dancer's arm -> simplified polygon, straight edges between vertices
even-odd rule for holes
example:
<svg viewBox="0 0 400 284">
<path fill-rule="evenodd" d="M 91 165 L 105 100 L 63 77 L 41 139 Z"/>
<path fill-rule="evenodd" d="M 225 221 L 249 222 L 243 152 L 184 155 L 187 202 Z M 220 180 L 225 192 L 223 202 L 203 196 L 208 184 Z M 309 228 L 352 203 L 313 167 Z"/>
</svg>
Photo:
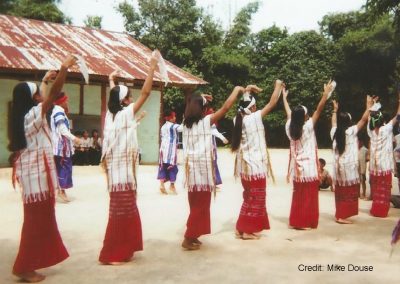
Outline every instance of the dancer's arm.
<svg viewBox="0 0 400 284">
<path fill-rule="evenodd" d="M 282 92 L 283 96 L 283 100 L 284 106 L 287 116 L 287 120 L 289 120 L 291 117 L 291 110 L 288 102 L 287 99 L 289 92 L 289 90 L 287 90 L 284 88 Z"/>
<path fill-rule="evenodd" d="M 244 88 L 240 86 L 236 86 L 233 90 L 232 92 L 221 108 L 211 115 L 210 125 L 214 124 L 216 122 L 222 118 L 223 118 L 226 113 L 232 106 L 236 100 L 238 96 L 244 92 L 245 90 Z"/>
<path fill-rule="evenodd" d="M 280 80 L 276 80 L 275 83 L 275 87 L 270 99 L 270 100 L 264 107 L 261 111 L 261 116 L 263 117 L 269 113 L 276 105 L 279 99 L 281 93 L 284 87 L 284 85 L 282 81 Z"/>
<path fill-rule="evenodd" d="M 114 81 L 117 74 L 118 74 L 118 70 L 114 70 L 111 74 L 110 72 L 109 79 L 110 89 L 114 88 L 115 86 L 115 81 Z"/>
<path fill-rule="evenodd" d="M 151 92 L 152 88 L 154 73 L 155 70 L 157 66 L 158 60 L 160 54 L 158 50 L 151 56 L 149 70 L 145 81 L 143 86 L 141 90 L 141 93 L 139 97 L 135 103 L 133 109 L 134 113 L 138 112 L 138 111 L 142 106 L 147 99 Z"/>
<path fill-rule="evenodd" d="M 368 121 L 368 119 L 370 111 L 369 109 L 371 108 L 373 104 L 373 100 L 371 96 L 368 95 L 366 99 L 366 108 L 360 120 L 357 124 L 357 129 L 358 131 L 364 127 L 364 126 Z"/>
<path fill-rule="evenodd" d="M 391 122 L 394 126 L 395 124 L 399 119 L 398 117 L 400 114 L 400 90 L 398 90 L 398 104 L 397 113 L 395 117 L 393 117 L 393 120 L 392 118 Z"/>
<path fill-rule="evenodd" d="M 69 68 L 75 64 L 77 60 L 74 56 L 70 55 L 63 62 L 55 80 L 50 90 L 49 96 L 43 101 L 42 106 L 42 116 L 44 116 L 47 112 L 53 105 L 65 82 L 66 76 Z"/>
<path fill-rule="evenodd" d="M 332 84 L 332 80 L 331 80 L 326 84 L 324 84 L 324 91 L 320 101 L 315 112 L 313 113 L 312 118 L 313 124 L 315 125 L 319 118 L 320 114 L 321 114 L 324 107 L 328 98 L 329 93 L 331 93 L 332 92 L 334 88 Z"/>
<path fill-rule="evenodd" d="M 331 120 L 332 128 L 337 127 L 337 116 L 338 106 L 338 102 L 335 101 L 337 100 L 333 100 L 332 102 L 333 106 L 333 108 Z"/>
<path fill-rule="evenodd" d="M 47 96 L 47 88 L 49 81 L 55 78 L 57 74 L 58 73 L 54 70 L 50 70 L 48 71 L 47 71 L 41 82 L 40 87 L 40 91 L 41 95 L 43 98 L 44 100 Z"/>
</svg>

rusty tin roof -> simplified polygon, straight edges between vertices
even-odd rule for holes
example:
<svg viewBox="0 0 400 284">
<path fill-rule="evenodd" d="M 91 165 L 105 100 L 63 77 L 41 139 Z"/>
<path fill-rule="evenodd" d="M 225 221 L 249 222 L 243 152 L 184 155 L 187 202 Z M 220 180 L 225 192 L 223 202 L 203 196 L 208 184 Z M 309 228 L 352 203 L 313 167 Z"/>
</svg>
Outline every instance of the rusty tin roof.
<svg viewBox="0 0 400 284">
<path fill-rule="evenodd" d="M 81 55 L 85 60 L 91 77 L 98 78 L 103 81 L 113 70 L 120 69 L 120 79 L 128 81 L 141 81 L 145 80 L 148 68 L 148 60 L 152 51 L 126 33 L 115 32 L 46 22 L 4 15 L 0 15 L 0 69 L 28 71 L 44 71 L 52 69 L 58 69 L 62 61 L 68 53 Z M 185 86 L 206 84 L 207 82 L 188 73 L 167 61 L 166 61 L 169 78 L 173 86 Z M 161 82 L 160 75 L 157 71 L 154 78 L 154 82 Z M 71 72 L 79 72 L 76 68 Z"/>
</svg>

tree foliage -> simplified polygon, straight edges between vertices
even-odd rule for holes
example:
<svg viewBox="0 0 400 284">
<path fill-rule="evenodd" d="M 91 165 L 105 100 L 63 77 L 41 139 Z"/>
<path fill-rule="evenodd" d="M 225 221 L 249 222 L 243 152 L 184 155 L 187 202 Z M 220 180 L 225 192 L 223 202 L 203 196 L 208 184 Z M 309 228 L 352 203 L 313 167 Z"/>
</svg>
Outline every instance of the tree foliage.
<svg viewBox="0 0 400 284">
<path fill-rule="evenodd" d="M 89 28 L 101 29 L 102 27 L 102 17 L 100 16 L 94 16 L 88 15 L 84 21 L 85 26 Z"/>
<path fill-rule="evenodd" d="M 66 23 L 71 24 L 71 19 L 65 15 L 63 13 L 57 6 L 58 0 L 2 0 L 0 4 L 0 13 L 5 14 L 21 17 L 33 19 L 58 23 Z"/>
</svg>

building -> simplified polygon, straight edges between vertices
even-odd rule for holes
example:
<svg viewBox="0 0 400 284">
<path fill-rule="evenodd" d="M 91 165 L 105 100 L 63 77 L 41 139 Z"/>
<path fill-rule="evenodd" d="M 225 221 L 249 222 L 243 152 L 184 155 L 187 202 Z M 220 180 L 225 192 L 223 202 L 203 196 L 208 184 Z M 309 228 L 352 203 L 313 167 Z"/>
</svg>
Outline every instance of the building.
<svg viewBox="0 0 400 284">
<path fill-rule="evenodd" d="M 70 98 L 70 118 L 72 119 L 74 131 L 86 129 L 90 131 L 93 127 L 101 130 L 107 108 L 108 86 L 108 76 L 115 68 L 120 70 L 120 83 L 126 84 L 131 90 L 135 98 L 144 82 L 147 72 L 148 60 L 151 54 L 151 50 L 125 33 L 114 32 L 52 23 L 4 15 L 0 15 L 0 167 L 8 166 L 7 131 L 8 112 L 12 98 L 12 90 L 19 81 L 33 81 L 39 83 L 47 70 L 58 69 L 67 54 L 79 54 L 84 58 L 89 70 L 89 85 L 85 84 L 82 74 L 76 69 L 69 73 L 64 89 Z M 142 109 L 147 111 L 148 115 L 142 121 L 138 131 L 138 137 L 142 153 L 142 162 L 147 163 L 156 163 L 158 159 L 160 116 L 162 109 L 163 91 L 164 85 L 160 78 L 160 74 L 156 73 L 152 93 Z M 167 69 L 171 85 L 189 90 L 206 83 L 200 79 L 167 62 Z"/>
</svg>

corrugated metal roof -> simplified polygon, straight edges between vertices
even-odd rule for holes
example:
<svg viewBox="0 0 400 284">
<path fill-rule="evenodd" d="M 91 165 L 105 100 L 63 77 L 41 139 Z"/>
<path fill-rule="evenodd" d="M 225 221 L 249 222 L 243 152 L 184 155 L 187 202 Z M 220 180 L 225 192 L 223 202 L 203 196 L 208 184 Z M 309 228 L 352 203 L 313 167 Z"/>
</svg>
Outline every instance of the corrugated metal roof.
<svg viewBox="0 0 400 284">
<path fill-rule="evenodd" d="M 148 60 L 151 55 L 151 50 L 125 33 L 114 32 L 52 23 L 4 15 L 0 15 L 0 68 L 31 70 L 43 70 L 58 69 L 62 61 L 68 53 L 79 54 L 86 60 L 90 75 L 108 76 L 114 69 L 120 69 L 120 77 L 127 80 L 145 80 L 148 68 Z M 206 84 L 205 81 L 186 72 L 174 65 L 166 61 L 169 78 L 173 85 L 191 85 Z M 160 74 L 156 71 L 154 81 L 161 81 Z"/>
</svg>

